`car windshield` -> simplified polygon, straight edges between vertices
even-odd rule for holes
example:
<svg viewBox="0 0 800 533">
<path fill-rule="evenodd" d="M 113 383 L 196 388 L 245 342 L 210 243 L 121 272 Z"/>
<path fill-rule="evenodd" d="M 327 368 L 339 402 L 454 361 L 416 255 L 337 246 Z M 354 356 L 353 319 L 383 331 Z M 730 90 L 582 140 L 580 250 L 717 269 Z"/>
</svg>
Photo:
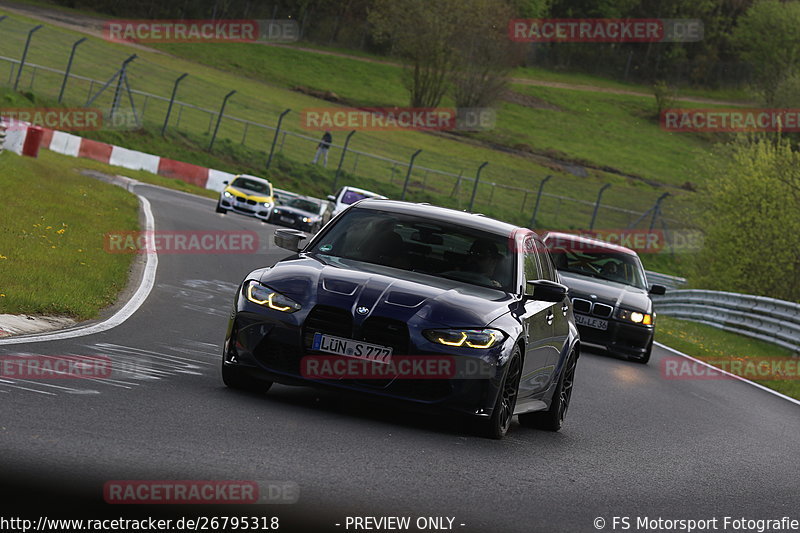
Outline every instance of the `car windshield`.
<svg viewBox="0 0 800 533">
<path fill-rule="evenodd" d="M 363 199 L 372 197 L 374 196 L 363 193 L 351 190 L 347 190 L 342 196 L 341 203 L 349 205 Z"/>
<path fill-rule="evenodd" d="M 308 212 L 313 213 L 317 213 L 319 206 L 317 203 L 309 200 L 301 199 L 294 199 L 287 203 L 288 207 L 296 208 Z"/>
<path fill-rule="evenodd" d="M 331 229 L 325 233 L 310 251 L 319 255 L 367 262 L 448 279 L 470 284 L 512 292 L 516 273 L 515 254 L 510 250 L 508 236 L 493 234 L 431 219 L 365 209 L 354 209 L 345 213 Z"/>
<path fill-rule="evenodd" d="M 551 240 L 545 241 L 550 249 L 551 255 L 558 271 L 572 273 L 624 284 L 643 289 L 647 288 L 641 263 L 635 255 L 603 249 L 598 246 L 592 246 L 588 249 L 584 249 L 580 246 L 571 247 L 562 240 L 556 247 Z"/>
<path fill-rule="evenodd" d="M 270 184 L 264 182 L 242 177 L 237 177 L 230 186 L 249 191 L 267 196 L 272 196 L 272 189 Z"/>
<path fill-rule="evenodd" d="M 285 193 L 279 193 L 275 192 L 274 195 L 275 200 L 278 205 L 285 205 L 289 204 L 293 200 L 298 196 L 290 194 L 283 192 Z"/>
</svg>

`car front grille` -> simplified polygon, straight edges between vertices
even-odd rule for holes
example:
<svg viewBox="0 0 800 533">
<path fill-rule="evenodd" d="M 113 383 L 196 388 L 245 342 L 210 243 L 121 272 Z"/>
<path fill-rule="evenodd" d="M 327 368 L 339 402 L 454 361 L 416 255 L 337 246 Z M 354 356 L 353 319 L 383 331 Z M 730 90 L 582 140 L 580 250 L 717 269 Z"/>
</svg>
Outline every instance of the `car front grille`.
<svg viewBox="0 0 800 533">
<path fill-rule="evenodd" d="M 580 298 L 574 298 L 572 299 L 574 311 L 583 314 L 590 314 L 602 318 L 610 318 L 613 312 L 613 306 Z"/>
<path fill-rule="evenodd" d="M 312 346 L 314 334 L 318 332 L 344 338 L 349 338 L 352 336 L 353 320 L 351 313 L 346 310 L 338 308 L 318 305 L 312 309 L 305 321 L 303 331 L 304 345 L 307 350 Z"/>
<path fill-rule="evenodd" d="M 258 203 L 254 200 L 250 199 L 246 199 L 242 197 L 236 197 L 236 201 L 242 204 L 255 205 Z"/>
<path fill-rule="evenodd" d="M 361 340 L 374 344 L 392 347 L 394 355 L 408 354 L 408 341 L 409 335 L 406 323 L 391 319 L 380 317 L 371 317 L 366 320 L 361 329 Z"/>
<path fill-rule="evenodd" d="M 321 333 L 344 338 L 351 338 L 378 345 L 391 347 L 395 355 L 407 354 L 409 347 L 409 332 L 406 324 L 400 321 L 382 317 L 368 317 L 358 331 L 354 331 L 353 317 L 349 311 L 335 307 L 323 306 L 315 306 L 309 314 L 304 324 L 303 333 L 304 345 L 307 350 L 312 346 L 314 333 Z"/>
</svg>

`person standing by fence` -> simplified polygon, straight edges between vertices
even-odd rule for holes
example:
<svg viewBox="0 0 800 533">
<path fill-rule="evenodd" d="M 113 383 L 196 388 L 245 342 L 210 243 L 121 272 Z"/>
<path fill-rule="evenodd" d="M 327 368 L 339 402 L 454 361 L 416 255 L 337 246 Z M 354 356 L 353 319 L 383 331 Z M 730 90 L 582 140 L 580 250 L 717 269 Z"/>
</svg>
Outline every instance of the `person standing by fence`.
<svg viewBox="0 0 800 533">
<path fill-rule="evenodd" d="M 329 131 L 325 131 L 323 135 L 322 139 L 317 148 L 316 153 L 312 161 L 312 164 L 316 164 L 321 154 L 324 160 L 324 167 L 327 167 L 328 159 L 328 152 L 332 142 L 332 136 Z"/>
</svg>

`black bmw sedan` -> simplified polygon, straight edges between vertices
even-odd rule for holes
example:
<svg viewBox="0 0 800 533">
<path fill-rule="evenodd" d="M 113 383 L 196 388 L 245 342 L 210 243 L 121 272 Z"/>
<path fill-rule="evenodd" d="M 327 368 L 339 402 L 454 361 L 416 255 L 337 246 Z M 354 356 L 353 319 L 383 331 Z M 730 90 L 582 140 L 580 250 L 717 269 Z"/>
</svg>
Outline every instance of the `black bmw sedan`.
<svg viewBox="0 0 800 533">
<path fill-rule="evenodd" d="M 561 232 L 550 232 L 544 235 L 544 242 L 548 247 L 555 262 L 562 282 L 569 287 L 576 321 L 583 343 L 598 345 L 613 353 L 644 364 L 649 363 L 654 337 L 656 316 L 650 294 L 665 294 L 665 286 L 654 285 L 648 289 L 645 273 L 637 253 L 631 249 L 599 240 Z"/>
<path fill-rule="evenodd" d="M 567 289 L 558 279 L 551 257 L 535 232 L 481 216 L 427 205 L 384 200 L 360 200 L 312 238 L 291 228 L 275 231 L 275 243 L 295 253 L 273 265 L 248 273 L 237 292 L 223 350 L 222 377 L 228 387 L 264 391 L 273 383 L 337 387 L 408 401 L 469 415 L 483 435 L 502 439 L 516 414 L 521 425 L 559 431 L 570 403 L 580 346 Z"/>
</svg>

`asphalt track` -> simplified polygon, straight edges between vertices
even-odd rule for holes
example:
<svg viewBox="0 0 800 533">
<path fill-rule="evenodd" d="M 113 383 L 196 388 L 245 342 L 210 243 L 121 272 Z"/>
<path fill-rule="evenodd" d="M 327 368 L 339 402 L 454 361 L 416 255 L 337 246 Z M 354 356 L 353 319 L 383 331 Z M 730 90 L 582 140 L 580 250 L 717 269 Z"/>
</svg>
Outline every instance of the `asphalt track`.
<svg viewBox="0 0 800 533">
<path fill-rule="evenodd" d="M 24 513 L 92 518 L 99 513 L 127 516 L 184 513 L 281 516 L 281 531 L 345 531 L 346 516 L 454 517 L 454 531 L 513 532 L 595 531 L 594 518 L 603 517 L 610 532 L 614 516 L 684 519 L 732 516 L 756 519 L 798 517 L 800 406 L 736 380 L 674 380 L 662 378 L 660 361 L 672 353 L 657 347 L 647 367 L 590 352 L 582 356 L 566 428 L 555 434 L 523 428 L 515 423 L 505 441 L 486 440 L 466 432 L 461 421 L 355 395 L 275 385 L 266 396 L 226 390 L 219 375 L 221 346 L 235 288 L 246 272 L 287 255 L 267 241 L 274 228 L 242 216 L 214 214 L 212 201 L 141 184 L 133 190 L 151 202 L 157 231 L 253 230 L 261 234 L 264 249 L 255 254 L 159 254 L 154 288 L 139 309 L 122 324 L 103 332 L 69 339 L 6 345 L 0 343 L 0 355 L 101 355 L 110 357 L 117 369 L 110 379 L 38 381 L 0 378 L 0 467 L 2 482 L 0 517 Z M 297 504 L 223 508 L 111 505 L 102 502 L 105 481 L 126 479 L 177 480 L 283 480 L 298 483 L 301 498 Z"/>
</svg>

